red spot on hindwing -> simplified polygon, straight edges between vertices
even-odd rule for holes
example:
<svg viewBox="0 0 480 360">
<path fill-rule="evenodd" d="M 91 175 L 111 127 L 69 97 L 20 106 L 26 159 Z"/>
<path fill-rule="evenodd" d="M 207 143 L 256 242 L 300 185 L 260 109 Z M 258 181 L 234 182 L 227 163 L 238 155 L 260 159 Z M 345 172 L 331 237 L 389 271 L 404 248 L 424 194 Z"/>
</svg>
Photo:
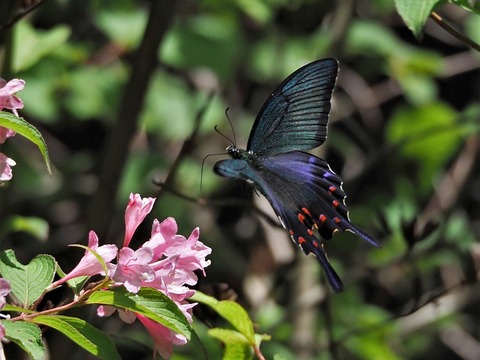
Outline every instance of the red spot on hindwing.
<svg viewBox="0 0 480 360">
<path fill-rule="evenodd" d="M 305 216 L 303 214 L 299 213 L 298 216 L 299 221 L 303 223 L 304 223 L 305 219 Z"/>
<path fill-rule="evenodd" d="M 315 235 L 314 234 L 312 230 L 311 229 L 307 229 L 307 233 L 311 236 Z"/>
<path fill-rule="evenodd" d="M 306 241 L 303 237 L 299 237 L 298 239 L 298 243 L 301 245 L 305 243 L 306 243 Z"/>
<path fill-rule="evenodd" d="M 312 242 L 315 247 L 318 248 L 319 246 L 318 242 L 316 241 L 314 241 Z"/>
<path fill-rule="evenodd" d="M 327 217 L 323 214 L 322 213 L 319 217 L 320 222 L 323 223 L 327 220 Z"/>
<path fill-rule="evenodd" d="M 329 191 L 330 193 L 334 193 L 337 189 L 336 187 L 332 185 L 332 186 L 329 187 Z"/>
<path fill-rule="evenodd" d="M 337 224 L 341 222 L 341 219 L 338 217 L 334 217 L 333 219 L 336 224 L 337 222 Z"/>
<path fill-rule="evenodd" d="M 335 200 L 333 200 L 332 204 L 336 209 L 339 205 L 339 201 Z"/>
<path fill-rule="evenodd" d="M 303 206 L 301 210 L 307 215 L 311 217 L 312 217 L 312 216 L 308 209 L 304 207 Z"/>
</svg>

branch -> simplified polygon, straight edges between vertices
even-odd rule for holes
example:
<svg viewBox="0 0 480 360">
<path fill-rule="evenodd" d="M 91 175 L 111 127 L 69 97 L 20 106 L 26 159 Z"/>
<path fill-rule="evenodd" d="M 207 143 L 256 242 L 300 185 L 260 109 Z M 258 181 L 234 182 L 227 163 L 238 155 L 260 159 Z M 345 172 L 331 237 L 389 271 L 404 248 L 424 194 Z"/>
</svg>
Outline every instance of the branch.
<svg viewBox="0 0 480 360">
<path fill-rule="evenodd" d="M 465 36 L 456 30 L 451 26 L 443 20 L 443 19 L 438 13 L 434 12 L 430 13 L 430 18 L 433 20 L 444 29 L 449 33 L 459 40 L 464 43 L 468 46 L 480 52 L 480 45 L 471 39 Z"/>
</svg>

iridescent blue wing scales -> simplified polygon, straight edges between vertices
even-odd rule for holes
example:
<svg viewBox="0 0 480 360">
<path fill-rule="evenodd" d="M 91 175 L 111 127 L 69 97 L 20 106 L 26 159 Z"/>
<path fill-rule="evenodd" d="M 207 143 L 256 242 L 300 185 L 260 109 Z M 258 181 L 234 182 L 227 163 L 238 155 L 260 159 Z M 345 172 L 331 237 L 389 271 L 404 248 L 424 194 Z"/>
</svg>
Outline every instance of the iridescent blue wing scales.
<svg viewBox="0 0 480 360">
<path fill-rule="evenodd" d="M 331 105 L 330 101 L 338 71 L 338 62 L 334 59 L 323 59 L 306 65 L 295 72 L 282 82 L 266 101 L 260 111 L 255 121 L 248 141 L 247 150 L 251 150 L 258 156 L 267 156 L 294 150 L 305 150 L 317 147 L 326 140 L 328 117 Z"/>
</svg>

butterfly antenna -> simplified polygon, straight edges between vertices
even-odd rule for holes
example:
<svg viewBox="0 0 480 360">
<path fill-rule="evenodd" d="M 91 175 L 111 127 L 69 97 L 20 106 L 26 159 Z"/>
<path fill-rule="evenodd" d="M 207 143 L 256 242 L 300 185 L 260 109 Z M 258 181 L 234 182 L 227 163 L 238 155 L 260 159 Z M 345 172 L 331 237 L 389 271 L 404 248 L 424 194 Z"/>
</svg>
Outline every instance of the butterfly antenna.
<svg viewBox="0 0 480 360">
<path fill-rule="evenodd" d="M 225 155 L 228 153 L 224 152 L 223 153 L 211 154 L 206 155 L 203 159 L 201 163 L 201 168 L 200 185 L 200 194 L 202 190 L 203 180 L 203 175 L 204 165 L 207 158 L 211 156 L 216 156 Z M 220 133 L 223 137 L 224 135 Z"/>
<path fill-rule="evenodd" d="M 227 118 L 229 124 L 231 128 L 231 130 L 233 137 L 233 145 L 236 146 L 236 140 L 235 131 L 231 120 L 229 116 L 228 112 L 230 108 L 228 106 L 225 111 L 225 114 Z"/>
<path fill-rule="evenodd" d="M 235 138 L 234 138 L 233 142 L 229 137 L 224 134 L 219 130 L 218 131 L 218 126 L 216 125 L 215 124 L 214 129 L 218 134 L 219 134 L 226 139 L 234 146 L 236 145 Z M 214 155 L 216 154 L 211 154 Z M 217 155 L 219 155 L 218 153 Z M 209 156 L 208 154 L 207 156 Z"/>
</svg>

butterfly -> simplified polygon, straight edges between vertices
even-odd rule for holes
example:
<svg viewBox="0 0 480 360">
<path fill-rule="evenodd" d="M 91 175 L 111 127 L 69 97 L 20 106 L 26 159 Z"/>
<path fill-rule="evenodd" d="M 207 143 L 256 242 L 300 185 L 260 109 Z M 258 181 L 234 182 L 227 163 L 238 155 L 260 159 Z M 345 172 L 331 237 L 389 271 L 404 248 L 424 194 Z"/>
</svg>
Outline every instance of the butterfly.
<svg viewBox="0 0 480 360">
<path fill-rule="evenodd" d="M 344 289 L 342 282 L 328 260 L 323 239 L 331 239 L 334 231 L 350 231 L 374 246 L 380 246 L 374 238 L 351 223 L 345 202 L 346 194 L 342 188 L 342 180 L 330 167 L 325 160 L 303 151 L 318 147 L 326 140 L 328 120 L 331 105 L 330 101 L 338 72 L 338 63 L 336 59 L 329 58 L 312 62 L 302 67 L 287 77 L 267 99 L 256 117 L 249 138 L 246 151 L 233 145 L 228 146 L 226 150 L 232 159 L 218 161 L 214 166 L 214 171 L 221 176 L 234 179 L 240 179 L 254 185 L 268 200 L 283 226 L 288 232 L 292 239 L 306 254 L 313 253 L 325 272 L 328 282 L 335 292 L 340 292 Z"/>
</svg>

